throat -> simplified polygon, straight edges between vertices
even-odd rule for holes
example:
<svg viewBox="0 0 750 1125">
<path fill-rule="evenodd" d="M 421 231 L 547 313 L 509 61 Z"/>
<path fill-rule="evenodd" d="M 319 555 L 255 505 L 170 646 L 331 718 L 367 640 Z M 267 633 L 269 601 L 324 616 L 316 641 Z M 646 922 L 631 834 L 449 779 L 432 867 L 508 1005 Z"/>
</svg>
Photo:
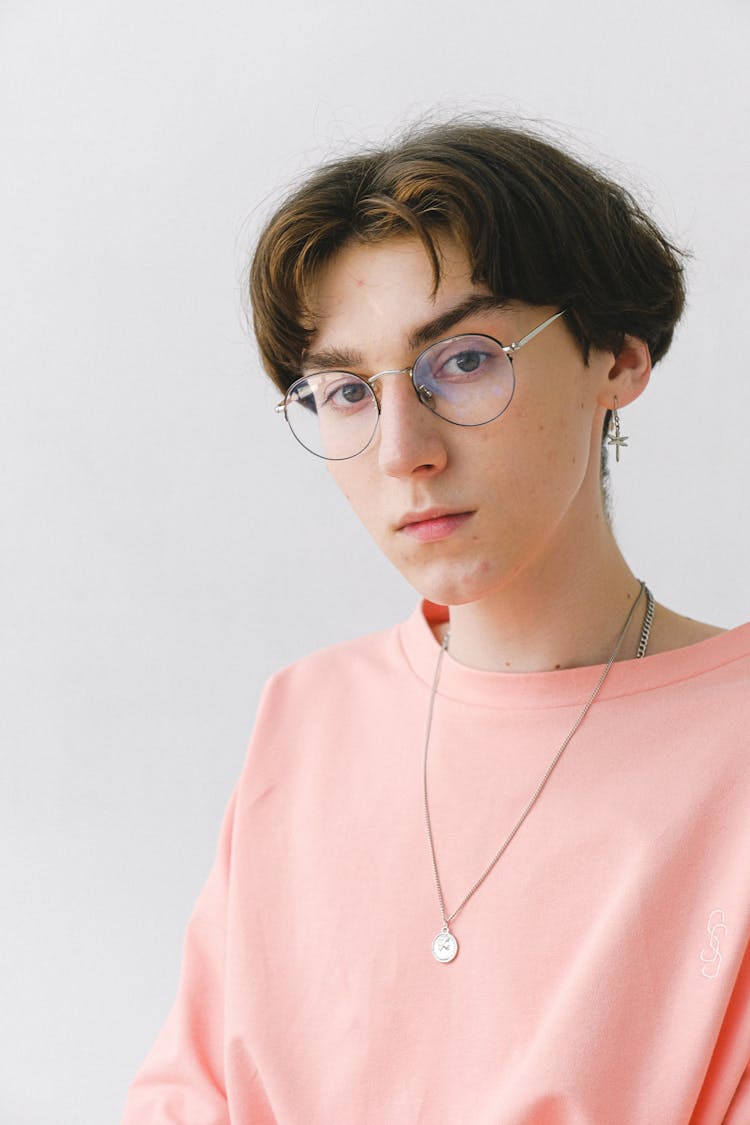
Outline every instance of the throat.
<svg viewBox="0 0 750 1125">
<path fill-rule="evenodd" d="M 626 569 L 617 582 L 603 586 L 578 587 L 550 602 L 508 596 L 490 606 L 478 602 L 450 609 L 450 655 L 458 662 L 480 670 L 503 672 L 540 672 L 607 664 L 627 621 L 627 627 L 614 659 L 623 660 L 636 658 L 645 628 L 648 602 L 640 581 Z"/>
</svg>

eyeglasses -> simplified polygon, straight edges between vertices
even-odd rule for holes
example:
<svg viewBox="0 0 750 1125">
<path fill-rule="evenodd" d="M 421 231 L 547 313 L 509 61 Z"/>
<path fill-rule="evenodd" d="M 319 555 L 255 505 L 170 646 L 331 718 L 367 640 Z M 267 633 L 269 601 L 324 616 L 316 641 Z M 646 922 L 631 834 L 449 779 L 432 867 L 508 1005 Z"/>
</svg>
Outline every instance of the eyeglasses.
<svg viewBox="0 0 750 1125">
<path fill-rule="evenodd" d="M 380 415 L 380 404 L 374 385 L 386 375 L 409 374 L 418 400 L 438 417 L 451 424 L 466 427 L 482 426 L 500 417 L 510 404 L 516 386 L 512 355 L 565 313 L 564 309 L 548 318 L 516 343 L 505 345 L 485 334 L 461 334 L 431 344 L 418 355 L 411 367 L 382 371 L 368 378 L 341 371 L 312 373 L 295 381 L 275 410 L 284 416 L 296 440 L 311 453 L 326 460 L 339 461 L 355 457 L 366 449 L 374 438 Z"/>
</svg>

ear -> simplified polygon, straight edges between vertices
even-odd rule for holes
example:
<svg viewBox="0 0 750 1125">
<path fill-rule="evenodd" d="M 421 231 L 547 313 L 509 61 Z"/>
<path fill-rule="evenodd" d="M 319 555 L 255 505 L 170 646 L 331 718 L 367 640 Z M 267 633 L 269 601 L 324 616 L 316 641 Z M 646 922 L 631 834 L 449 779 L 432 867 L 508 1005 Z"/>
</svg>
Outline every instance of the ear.
<svg viewBox="0 0 750 1125">
<path fill-rule="evenodd" d="M 625 335 L 622 347 L 618 354 L 610 357 L 611 361 L 605 378 L 601 380 L 598 402 L 607 409 L 612 409 L 616 398 L 618 407 L 624 407 L 639 397 L 648 384 L 651 372 L 651 360 L 649 346 L 643 339 Z"/>
</svg>

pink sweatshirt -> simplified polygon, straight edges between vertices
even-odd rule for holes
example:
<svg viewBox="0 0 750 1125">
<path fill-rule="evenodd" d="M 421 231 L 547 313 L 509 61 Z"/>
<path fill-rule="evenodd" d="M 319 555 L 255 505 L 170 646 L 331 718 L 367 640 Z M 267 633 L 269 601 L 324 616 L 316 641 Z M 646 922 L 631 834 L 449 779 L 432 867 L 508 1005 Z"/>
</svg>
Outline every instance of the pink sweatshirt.
<svg viewBox="0 0 750 1125">
<path fill-rule="evenodd" d="M 451 925 L 461 948 L 453 963 L 439 964 L 430 949 L 441 924 L 423 809 L 422 762 L 429 691 L 439 648 L 423 614 L 436 621 L 444 611 L 427 604 L 400 627 L 314 654 L 276 675 L 266 686 L 249 752 L 223 821 L 216 861 L 187 927 L 179 992 L 174 1007 L 128 1094 L 123 1125 L 645 1125 L 749 1125 L 750 1108 L 750 624 L 679 651 L 618 663 L 509 848 Z M 497 851 L 572 725 L 602 669 L 587 668 L 530 674 L 480 672 L 445 657 L 430 743 L 428 782 L 436 852 L 448 913 L 453 911 Z"/>
</svg>

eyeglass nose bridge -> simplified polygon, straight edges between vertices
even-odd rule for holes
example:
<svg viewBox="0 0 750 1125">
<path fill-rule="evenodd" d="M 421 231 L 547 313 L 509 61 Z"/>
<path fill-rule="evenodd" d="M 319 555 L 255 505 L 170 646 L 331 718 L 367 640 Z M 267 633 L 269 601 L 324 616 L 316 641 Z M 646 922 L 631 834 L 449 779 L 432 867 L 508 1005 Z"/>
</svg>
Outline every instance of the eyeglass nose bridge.
<svg viewBox="0 0 750 1125">
<path fill-rule="evenodd" d="M 371 388 L 375 396 L 378 412 L 380 414 L 381 406 L 380 399 L 375 392 L 374 383 L 387 375 L 397 375 L 408 374 L 415 393 L 419 401 L 424 405 L 429 407 L 433 396 L 432 392 L 423 384 L 418 386 L 413 380 L 414 366 L 410 366 L 400 369 L 387 369 L 379 372 L 367 378 L 366 382 Z"/>
</svg>

